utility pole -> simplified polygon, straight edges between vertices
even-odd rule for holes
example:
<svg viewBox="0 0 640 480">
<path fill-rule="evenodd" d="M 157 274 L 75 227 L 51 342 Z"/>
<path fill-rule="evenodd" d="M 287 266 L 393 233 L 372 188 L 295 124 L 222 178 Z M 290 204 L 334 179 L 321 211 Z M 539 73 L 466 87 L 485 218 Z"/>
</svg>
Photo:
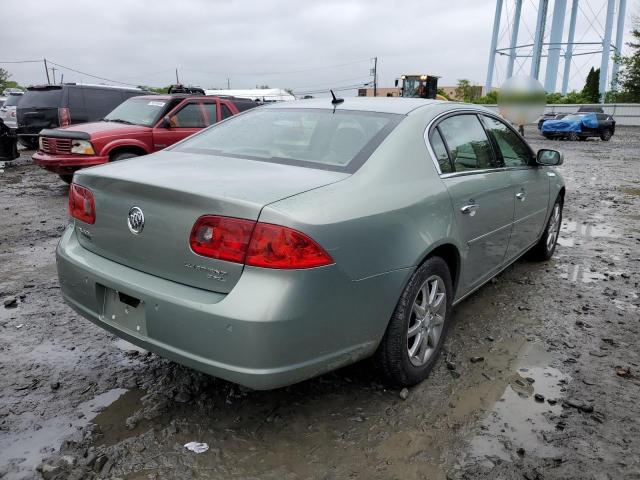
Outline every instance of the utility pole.
<svg viewBox="0 0 640 480">
<path fill-rule="evenodd" d="M 374 57 L 373 79 L 373 84 L 374 88 L 373 95 L 375 98 L 377 95 L 377 57 Z"/>
<path fill-rule="evenodd" d="M 177 67 L 175 71 L 176 77 L 176 82 L 177 84 L 181 83 L 179 81 L 178 73 L 178 70 Z"/>
<path fill-rule="evenodd" d="M 50 81 L 48 68 L 46 59 L 43 59 L 45 70 L 46 75 L 47 79 L 47 84 L 51 85 L 50 84 Z"/>
</svg>

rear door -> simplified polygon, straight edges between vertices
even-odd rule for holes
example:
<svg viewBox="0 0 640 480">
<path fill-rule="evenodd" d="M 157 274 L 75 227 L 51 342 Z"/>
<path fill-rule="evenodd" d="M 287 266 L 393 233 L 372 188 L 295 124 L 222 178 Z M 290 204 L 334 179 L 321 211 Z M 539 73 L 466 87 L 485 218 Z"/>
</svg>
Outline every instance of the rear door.
<svg viewBox="0 0 640 480">
<path fill-rule="evenodd" d="M 163 119 L 158 123 L 153 131 L 155 150 L 163 149 L 199 131 L 207 126 L 202 100 L 198 99 L 184 101 L 166 116 L 169 118 L 169 125 L 165 125 Z"/>
<path fill-rule="evenodd" d="M 474 114 L 464 114 L 450 116 L 439 122 L 436 129 L 431 132 L 431 143 L 441 166 L 443 181 L 451 196 L 461 241 L 465 246 L 462 280 L 465 291 L 469 291 L 482 283 L 500 269 L 505 257 L 513 223 L 514 201 L 512 184 L 508 173 L 494 153 L 492 145 L 479 118 Z M 447 156 L 450 162 L 449 173 L 442 169 Z"/>
<path fill-rule="evenodd" d="M 549 202 L 549 179 L 546 168 L 537 166 L 533 157 L 533 152 L 525 142 L 504 122 L 494 117 L 483 116 L 483 121 L 494 143 L 496 151 L 506 168 L 514 190 L 514 224 L 506 258 L 511 259 L 521 254 L 539 238 L 545 223 L 547 210 Z"/>
</svg>

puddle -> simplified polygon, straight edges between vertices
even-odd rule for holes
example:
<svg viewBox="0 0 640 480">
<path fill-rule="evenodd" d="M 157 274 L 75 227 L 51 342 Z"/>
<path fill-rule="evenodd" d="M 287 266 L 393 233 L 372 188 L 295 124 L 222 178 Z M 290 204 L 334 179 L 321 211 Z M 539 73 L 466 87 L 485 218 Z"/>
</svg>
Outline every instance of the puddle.
<svg viewBox="0 0 640 480">
<path fill-rule="evenodd" d="M 478 433 L 470 441 L 470 451 L 469 456 L 477 460 L 501 459 L 509 461 L 516 455 L 519 448 L 524 448 L 527 455 L 531 454 L 540 457 L 552 457 L 561 453 L 558 449 L 546 442 L 543 436 L 545 432 L 555 431 L 554 417 L 558 416 L 562 410 L 560 399 L 564 384 L 571 379 L 558 370 L 549 366 L 550 356 L 539 344 L 524 344 L 513 367 L 513 373 L 506 382 L 502 381 L 502 389 L 493 405 L 488 407 L 488 412 L 480 421 L 477 429 Z M 540 402 L 534 398 L 535 393 L 544 396 L 544 401 Z M 559 400 L 553 406 L 546 401 Z M 500 384 L 498 380 L 494 385 Z"/>
<path fill-rule="evenodd" d="M 43 421 L 32 412 L 26 412 L 18 416 L 23 421 L 32 425 L 31 429 L 23 431 L 16 435 L 0 440 L 0 465 L 5 465 L 13 463 L 25 468 L 35 468 L 42 460 L 56 450 L 65 437 L 69 436 L 79 428 L 85 426 L 92 420 L 110 410 L 107 407 L 116 405 L 118 400 L 126 394 L 128 390 L 119 388 L 110 390 L 78 405 L 71 417 L 60 416 Z"/>
</svg>

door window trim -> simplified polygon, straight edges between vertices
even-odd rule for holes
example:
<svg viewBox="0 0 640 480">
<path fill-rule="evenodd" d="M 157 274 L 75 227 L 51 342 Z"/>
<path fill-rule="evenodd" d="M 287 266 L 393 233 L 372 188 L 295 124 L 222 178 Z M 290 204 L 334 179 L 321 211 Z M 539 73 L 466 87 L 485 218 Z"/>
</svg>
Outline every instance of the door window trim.
<svg viewBox="0 0 640 480">
<path fill-rule="evenodd" d="M 450 117 L 465 114 L 471 114 L 475 116 L 480 123 L 490 143 L 494 159 L 498 159 L 495 149 L 494 143 L 483 122 L 479 115 L 485 115 L 493 118 L 503 123 L 520 137 L 519 133 L 499 116 L 491 112 L 469 108 L 461 108 L 444 112 L 438 115 L 431 120 L 426 127 L 423 136 L 428 152 L 440 178 L 449 178 L 453 177 L 480 174 L 537 168 L 537 165 L 518 166 L 510 167 L 504 166 L 495 168 L 467 170 L 460 172 L 443 173 L 440 168 L 434 151 L 430 141 L 430 135 L 433 130 L 438 127 L 439 123 Z M 450 164 L 451 162 L 451 156 L 447 142 L 441 133 L 441 137 L 449 155 Z M 533 151 L 525 139 L 525 143 L 533 155 Z"/>
</svg>

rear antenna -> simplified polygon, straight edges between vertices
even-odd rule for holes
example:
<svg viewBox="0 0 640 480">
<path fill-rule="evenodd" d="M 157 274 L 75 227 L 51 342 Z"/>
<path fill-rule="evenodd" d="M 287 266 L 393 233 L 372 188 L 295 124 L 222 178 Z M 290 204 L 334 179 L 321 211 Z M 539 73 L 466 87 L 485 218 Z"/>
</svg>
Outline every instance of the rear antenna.
<svg viewBox="0 0 640 480">
<path fill-rule="evenodd" d="M 333 90 L 330 90 L 330 92 L 333 98 L 331 103 L 334 105 L 340 104 L 340 103 L 344 102 L 344 99 L 342 98 L 337 98 L 334 93 Z"/>
</svg>

